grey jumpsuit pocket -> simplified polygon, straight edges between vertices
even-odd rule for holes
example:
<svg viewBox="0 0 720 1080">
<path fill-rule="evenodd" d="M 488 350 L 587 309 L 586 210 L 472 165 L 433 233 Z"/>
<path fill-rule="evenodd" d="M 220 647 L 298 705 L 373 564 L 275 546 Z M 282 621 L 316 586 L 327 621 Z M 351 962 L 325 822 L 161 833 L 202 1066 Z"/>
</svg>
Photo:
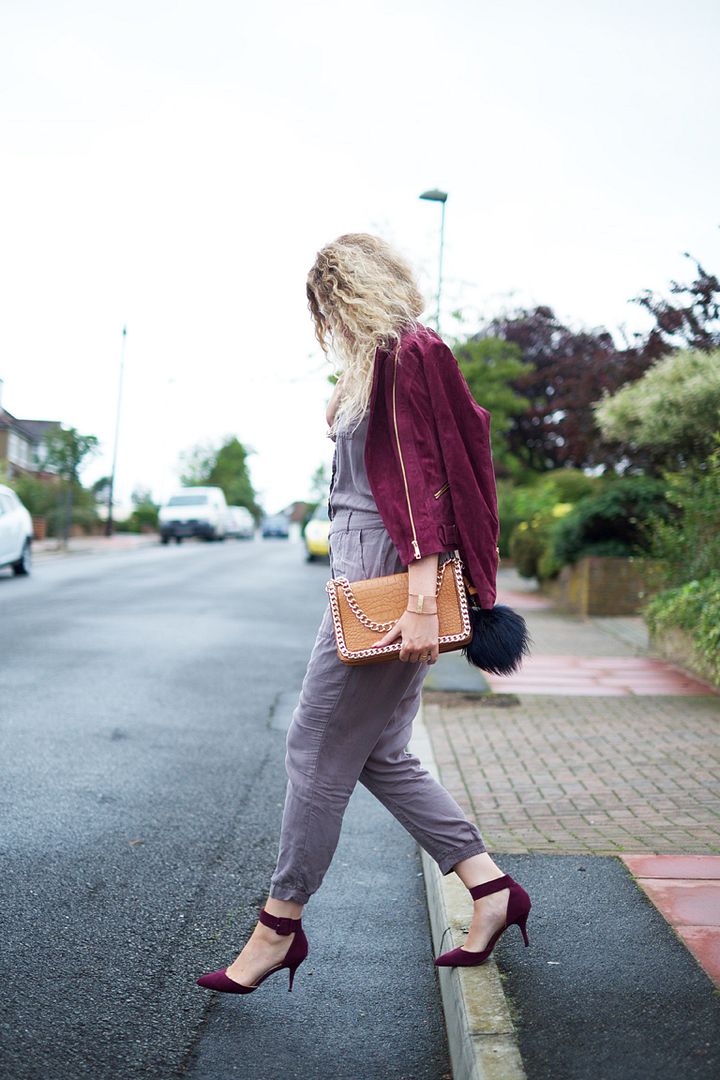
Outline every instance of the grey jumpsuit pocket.
<svg viewBox="0 0 720 1080">
<path fill-rule="evenodd" d="M 346 576 L 350 581 L 362 579 L 369 576 L 366 570 L 366 562 L 363 556 L 363 534 L 366 530 L 357 529 L 339 530 L 329 535 L 330 559 L 333 577 Z"/>
</svg>

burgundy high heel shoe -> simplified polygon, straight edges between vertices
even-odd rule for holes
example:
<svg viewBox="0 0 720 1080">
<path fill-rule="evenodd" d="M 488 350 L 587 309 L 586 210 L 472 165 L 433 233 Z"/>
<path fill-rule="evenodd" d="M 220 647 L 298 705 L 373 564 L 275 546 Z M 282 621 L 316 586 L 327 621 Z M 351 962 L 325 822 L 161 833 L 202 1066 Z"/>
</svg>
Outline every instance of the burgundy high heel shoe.
<svg viewBox="0 0 720 1080">
<path fill-rule="evenodd" d="M 204 975 L 196 980 L 198 985 L 220 992 L 242 994 L 252 993 L 270 975 L 285 968 L 289 968 L 289 993 L 293 988 L 293 983 L 296 970 L 307 957 L 309 950 L 307 939 L 301 925 L 301 919 L 294 919 L 287 917 L 280 917 L 272 915 L 263 908 L 258 917 L 260 922 L 276 931 L 279 935 L 288 936 L 294 933 L 294 938 L 283 961 L 271 968 L 258 979 L 256 983 L 249 986 L 243 985 L 228 977 L 226 973 L 227 969 L 221 969 Z"/>
<path fill-rule="evenodd" d="M 530 944 L 526 929 L 527 918 L 531 907 L 531 902 L 528 894 L 510 875 L 506 874 L 478 885 L 469 890 L 473 900 L 494 892 L 509 888 L 506 918 L 505 924 L 494 933 L 483 950 L 479 952 L 473 952 L 460 947 L 447 952 L 436 958 L 434 962 L 436 966 L 476 966 L 486 961 L 490 955 L 498 938 L 511 924 L 516 924 L 520 927 L 526 947 Z"/>
</svg>

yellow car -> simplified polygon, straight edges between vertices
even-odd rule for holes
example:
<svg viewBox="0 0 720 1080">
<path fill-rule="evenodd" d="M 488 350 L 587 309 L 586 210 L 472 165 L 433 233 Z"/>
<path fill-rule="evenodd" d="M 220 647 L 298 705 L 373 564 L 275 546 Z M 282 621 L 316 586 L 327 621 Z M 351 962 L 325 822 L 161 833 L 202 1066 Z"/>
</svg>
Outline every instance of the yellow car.
<svg viewBox="0 0 720 1080">
<path fill-rule="evenodd" d="M 328 536 L 330 524 L 327 511 L 327 502 L 321 502 L 305 526 L 304 537 L 306 548 L 306 559 L 310 562 L 319 557 L 329 557 L 329 547 Z"/>
</svg>

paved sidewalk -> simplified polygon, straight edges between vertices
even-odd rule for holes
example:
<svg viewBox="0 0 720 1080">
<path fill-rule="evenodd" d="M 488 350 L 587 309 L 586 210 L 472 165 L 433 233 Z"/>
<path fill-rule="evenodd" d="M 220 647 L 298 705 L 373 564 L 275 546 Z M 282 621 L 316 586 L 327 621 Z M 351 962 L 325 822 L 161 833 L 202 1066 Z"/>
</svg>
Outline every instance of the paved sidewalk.
<svg viewBox="0 0 720 1080">
<path fill-rule="evenodd" d="M 720 695 L 702 681 L 647 653 L 647 636 L 641 618 L 589 619 L 563 614 L 511 570 L 499 572 L 499 600 L 523 611 L 533 639 L 533 653 L 518 677 L 490 678 L 493 695 L 425 691 L 422 709 L 442 781 L 481 830 L 489 850 L 511 869 L 515 859 L 528 859 L 528 879 L 546 880 L 546 902 L 561 911 L 566 901 L 562 874 L 542 867 L 559 867 L 554 855 L 575 859 L 597 855 L 597 865 L 618 866 L 617 901 L 626 906 L 616 913 L 620 925 L 631 926 L 638 896 L 650 901 L 698 962 L 695 994 L 720 979 Z M 552 1004 L 542 1023 L 521 983 L 512 981 L 521 1044 L 533 1025 L 553 1024 Z M 686 986 L 689 969 L 670 946 L 672 934 L 657 939 L 656 976 L 665 963 L 669 982 Z M 590 902 L 587 918 L 599 923 L 601 953 L 607 951 L 607 963 L 629 962 L 630 953 L 612 958 L 612 925 L 605 926 Z M 551 913 L 535 912 L 537 930 Z M 575 988 L 579 1002 L 588 989 L 579 983 Z M 529 1075 L 546 1075 L 540 1071 L 524 1062 Z M 642 986 L 643 954 L 636 972 Z M 532 966 L 533 956 L 525 956 L 522 967 Z M 654 1022 L 648 1021 L 648 1039 L 652 1038 Z M 504 979 L 503 954 L 497 959 Z M 563 963 L 561 954 L 546 963 Z M 698 1076 L 707 1075 L 698 1059 Z"/>
<path fill-rule="evenodd" d="M 469 816 L 476 820 L 490 849 L 509 852 L 621 854 L 627 852 L 720 853 L 720 697 L 578 697 L 547 694 L 522 696 L 506 707 L 480 706 L 463 695 L 425 693 L 424 713 L 443 781 Z"/>
<path fill-rule="evenodd" d="M 533 651 L 520 676 L 488 678 L 496 696 L 425 692 L 424 713 L 443 780 L 469 815 L 478 822 L 490 847 L 504 852 L 525 852 L 617 854 L 635 852 L 720 853 L 720 696 L 695 678 L 646 654 L 642 619 L 584 619 L 561 613 L 510 570 L 499 574 L 500 598 L 524 613 L 533 639 Z"/>
<path fill-rule="evenodd" d="M 130 550 L 159 543 L 159 535 L 150 533 L 137 534 L 125 533 L 115 533 L 112 537 L 100 536 L 87 536 L 70 538 L 67 548 L 63 547 L 58 539 L 54 538 L 33 541 L 32 549 L 33 553 L 33 558 L 39 561 L 49 557 L 56 557 L 80 554 L 88 554 L 109 553 Z"/>
</svg>

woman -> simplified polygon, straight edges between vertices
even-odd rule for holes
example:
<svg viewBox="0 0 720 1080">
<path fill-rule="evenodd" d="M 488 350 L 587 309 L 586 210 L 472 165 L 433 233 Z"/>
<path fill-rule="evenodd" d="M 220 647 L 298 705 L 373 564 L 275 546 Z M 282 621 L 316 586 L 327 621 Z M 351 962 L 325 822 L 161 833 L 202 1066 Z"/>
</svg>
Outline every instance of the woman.
<svg viewBox="0 0 720 1080">
<path fill-rule="evenodd" d="M 308 277 L 307 294 L 319 344 L 332 349 L 343 367 L 328 407 L 329 436 L 336 442 L 329 502 L 331 573 L 355 580 L 399 572 L 408 566 L 408 606 L 378 646 L 401 638 L 399 659 L 371 665 L 347 666 L 337 656 L 329 607 L 323 616 L 287 736 L 286 768 L 288 779 L 277 863 L 257 926 L 239 956 L 227 967 L 200 977 L 199 985 L 224 992 L 251 993 L 272 973 L 287 967 L 290 985 L 309 948 L 300 922 L 304 905 L 319 887 L 337 846 L 344 810 L 358 779 L 377 797 L 447 873 L 454 871 L 468 888 L 475 905 L 466 944 L 435 959 L 438 966 L 476 965 L 486 960 L 505 926 L 518 922 L 527 945 L 525 924 L 530 906 L 528 894 L 493 862 L 479 833 L 447 791 L 406 750 L 428 666 L 438 659 L 438 622 L 435 591 L 438 565 L 458 547 L 482 607 L 491 607 L 495 598 L 497 517 L 489 437 L 489 414 L 474 402 L 453 356 L 438 336 L 417 322 L 424 305 L 409 266 L 384 241 L 364 233 L 341 236 L 320 251 Z"/>
</svg>

